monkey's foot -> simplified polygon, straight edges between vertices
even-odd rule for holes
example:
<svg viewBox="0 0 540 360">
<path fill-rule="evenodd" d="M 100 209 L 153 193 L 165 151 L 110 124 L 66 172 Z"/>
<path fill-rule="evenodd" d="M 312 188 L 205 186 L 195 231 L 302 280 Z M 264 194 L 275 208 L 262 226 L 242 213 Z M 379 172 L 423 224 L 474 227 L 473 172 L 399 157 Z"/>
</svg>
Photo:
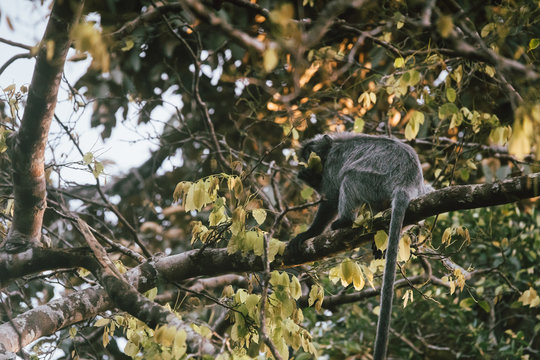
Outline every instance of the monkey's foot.
<svg viewBox="0 0 540 360">
<path fill-rule="evenodd" d="M 338 219 L 331 224 L 331 229 L 334 230 L 343 228 L 347 228 L 352 227 L 353 223 L 353 221 L 349 219 Z"/>
</svg>

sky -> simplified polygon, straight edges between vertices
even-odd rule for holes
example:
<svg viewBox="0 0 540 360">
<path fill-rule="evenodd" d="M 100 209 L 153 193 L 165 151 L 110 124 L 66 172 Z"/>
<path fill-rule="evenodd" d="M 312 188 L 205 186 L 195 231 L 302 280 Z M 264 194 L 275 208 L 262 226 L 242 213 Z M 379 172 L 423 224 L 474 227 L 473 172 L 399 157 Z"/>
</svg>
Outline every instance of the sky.
<svg viewBox="0 0 540 360">
<path fill-rule="evenodd" d="M 105 175 L 100 178 L 101 183 L 111 181 L 111 177 L 127 173 L 129 169 L 143 163 L 158 146 L 157 140 L 151 141 L 144 140 L 159 135 L 163 127 L 162 122 L 166 121 L 175 110 L 171 105 L 165 105 L 156 109 L 152 114 L 153 121 L 146 125 L 137 125 L 137 112 L 135 106 L 129 109 L 127 121 L 117 117 L 117 127 L 113 130 L 111 138 L 104 143 L 100 136 L 100 129 L 90 129 L 91 105 L 83 111 L 74 112 L 72 103 L 68 100 L 67 85 L 63 83 L 59 93 L 56 114 L 63 122 L 72 125 L 79 136 L 80 145 L 84 153 L 92 152 L 98 160 L 105 163 Z M 32 46 L 39 42 L 44 32 L 50 10 L 50 0 L 43 5 L 38 1 L 20 0 L 14 1 L 0 0 L 0 37 Z M 4 89 L 14 83 L 18 90 L 22 85 L 29 86 L 31 81 L 35 59 L 19 59 L 10 65 L 0 76 L 0 89 Z M 58 142 L 53 142 L 54 154 L 50 147 L 46 154 L 46 162 L 54 160 L 59 163 L 81 162 L 82 158 L 65 133 Z M 82 165 L 76 164 L 61 170 L 63 180 L 81 183 L 96 183 L 93 175 Z M 66 62 L 64 73 L 69 82 L 73 85 L 84 73 L 92 60 L 88 59 L 80 62 Z M 26 52 L 25 49 L 8 45 L 0 42 L 0 66 L 14 55 Z M 169 103 L 181 107 L 181 98 L 170 90 L 163 95 Z M 182 164 L 177 156 L 165 161 L 160 173 Z M 64 132 L 54 120 L 50 132 L 50 138 Z M 59 179 L 54 174 L 50 177 L 56 184 Z M 0 100 L 6 100 L 5 95 L 0 90 Z M 74 53 L 71 49 L 68 58 Z M 92 20 L 100 20 L 94 16 Z"/>
</svg>

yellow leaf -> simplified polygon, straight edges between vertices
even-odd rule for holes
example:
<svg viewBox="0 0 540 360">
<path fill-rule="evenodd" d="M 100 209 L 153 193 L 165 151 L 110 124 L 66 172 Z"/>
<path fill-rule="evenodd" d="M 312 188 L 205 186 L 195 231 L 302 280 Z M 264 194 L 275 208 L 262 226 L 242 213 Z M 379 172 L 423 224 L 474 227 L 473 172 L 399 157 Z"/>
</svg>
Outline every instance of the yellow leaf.
<svg viewBox="0 0 540 360">
<path fill-rule="evenodd" d="M 443 234 L 441 242 L 442 242 L 442 244 L 450 245 L 451 236 L 452 232 L 452 228 L 451 227 L 447 227 L 449 228 L 446 228 Z"/>
<path fill-rule="evenodd" d="M 521 160 L 530 153 L 532 147 L 530 139 L 530 135 L 534 133 L 533 130 L 534 127 L 531 118 L 525 113 L 523 109 L 518 109 L 516 112 L 516 119 L 514 123 L 512 134 L 509 141 L 508 146 L 508 151 L 517 158 Z"/>
<path fill-rule="evenodd" d="M 177 184 L 174 191 L 173 196 L 173 200 L 176 202 L 180 200 L 183 196 L 187 194 L 193 183 L 189 182 L 183 181 Z"/>
<path fill-rule="evenodd" d="M 185 353 L 187 349 L 186 339 L 187 337 L 187 333 L 182 329 L 177 331 L 175 336 L 174 343 L 172 349 L 172 353 L 175 359 L 180 359 Z"/>
<path fill-rule="evenodd" d="M 133 343 L 132 342 L 128 342 L 125 347 L 124 349 L 124 353 L 129 356 L 133 358 L 136 356 L 139 351 L 139 347 Z"/>
<path fill-rule="evenodd" d="M 243 207 L 239 207 L 235 209 L 234 208 L 232 219 L 231 231 L 233 235 L 236 235 L 243 229 L 246 222 L 246 212 Z"/>
<path fill-rule="evenodd" d="M 130 39 L 129 39 L 125 41 L 125 46 L 120 49 L 123 51 L 128 51 L 133 48 L 134 44 L 134 41 Z"/>
<path fill-rule="evenodd" d="M 108 325 L 110 321 L 110 319 L 106 318 L 101 318 L 97 320 L 94 325 L 96 327 L 100 327 Z"/>
<path fill-rule="evenodd" d="M 409 260 L 411 254 L 410 247 L 411 241 L 410 237 L 406 234 L 401 237 L 399 244 L 398 259 L 398 261 L 403 261 L 405 262 Z"/>
<path fill-rule="evenodd" d="M 329 279 L 335 284 L 340 280 L 341 276 L 341 268 L 339 264 L 338 266 L 334 267 L 329 270 Z"/>
<path fill-rule="evenodd" d="M 540 305 L 540 298 L 534 288 L 530 287 L 529 289 L 524 292 L 523 293 L 519 298 L 518 301 L 522 303 L 524 305 L 522 306 L 536 307 Z"/>
<path fill-rule="evenodd" d="M 394 62 L 394 66 L 396 69 L 399 68 L 403 67 L 405 63 L 404 59 L 401 57 L 397 57 L 399 58 L 396 58 Z"/>
<path fill-rule="evenodd" d="M 255 209 L 253 210 L 252 211 L 252 215 L 258 224 L 258 225 L 262 225 L 264 222 L 266 218 L 267 214 L 265 210 L 263 209 Z"/>
<path fill-rule="evenodd" d="M 84 165 L 88 165 L 93 161 L 94 157 L 92 153 L 91 152 L 87 152 L 83 157 L 83 163 Z"/>
<path fill-rule="evenodd" d="M 357 292 L 358 291 L 365 287 L 365 281 L 360 267 L 355 261 L 354 264 L 354 270 L 352 280 L 353 286 Z"/>
<path fill-rule="evenodd" d="M 378 230 L 374 237 L 375 244 L 378 250 L 384 251 L 387 248 L 387 244 L 388 236 L 385 231 L 381 230 Z"/>
<path fill-rule="evenodd" d="M 290 285 L 289 285 L 291 297 L 297 301 L 302 294 L 301 286 L 299 281 L 297 277 L 296 276 L 292 276 L 291 278 Z"/>
<path fill-rule="evenodd" d="M 266 72 L 270 72 L 277 66 L 279 62 L 279 58 L 277 50 L 273 47 L 269 47 L 264 51 L 263 56 L 263 67 Z"/>
<path fill-rule="evenodd" d="M 341 275 L 342 273 L 341 280 L 342 286 L 346 286 L 352 282 L 353 276 L 354 270 L 355 272 L 354 263 L 349 259 L 345 259 L 341 264 Z"/>
<path fill-rule="evenodd" d="M 453 20 L 451 16 L 446 15 L 439 17 L 439 18 L 437 22 L 437 28 L 440 34 L 443 38 L 446 38 L 450 36 L 452 32 L 453 28 Z"/>
</svg>

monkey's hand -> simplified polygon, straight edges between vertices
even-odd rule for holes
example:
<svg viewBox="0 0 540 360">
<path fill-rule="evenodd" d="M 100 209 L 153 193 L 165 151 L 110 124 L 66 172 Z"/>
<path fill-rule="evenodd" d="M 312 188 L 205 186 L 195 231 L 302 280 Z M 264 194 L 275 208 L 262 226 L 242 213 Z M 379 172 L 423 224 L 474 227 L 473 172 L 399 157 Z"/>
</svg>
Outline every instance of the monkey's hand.
<svg viewBox="0 0 540 360">
<path fill-rule="evenodd" d="M 288 242 L 287 247 L 286 245 L 285 253 L 292 252 L 292 254 L 298 254 L 301 250 L 303 244 L 305 240 L 307 240 L 310 236 L 306 234 L 306 232 L 299 234 Z"/>
</svg>

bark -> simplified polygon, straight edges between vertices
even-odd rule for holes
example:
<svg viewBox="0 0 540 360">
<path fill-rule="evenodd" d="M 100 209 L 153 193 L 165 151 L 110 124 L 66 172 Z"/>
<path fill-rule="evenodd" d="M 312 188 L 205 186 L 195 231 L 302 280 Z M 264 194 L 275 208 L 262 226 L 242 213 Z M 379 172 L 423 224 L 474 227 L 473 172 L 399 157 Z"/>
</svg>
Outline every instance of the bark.
<svg viewBox="0 0 540 360">
<path fill-rule="evenodd" d="M 82 9 L 83 1 L 66 0 L 55 2 L 41 44 L 28 94 L 27 104 L 24 112 L 19 131 L 14 136 L 10 150 L 13 168 L 14 212 L 12 224 L 3 249 L 9 252 L 17 252 L 30 246 L 40 246 L 41 231 L 43 216 L 46 206 L 46 183 L 44 167 L 44 155 L 50 124 L 54 114 L 59 86 L 67 53 L 71 42 L 69 37 L 70 29 L 79 19 Z M 51 57 L 48 53 L 47 48 L 52 45 L 54 49 Z"/>
</svg>

